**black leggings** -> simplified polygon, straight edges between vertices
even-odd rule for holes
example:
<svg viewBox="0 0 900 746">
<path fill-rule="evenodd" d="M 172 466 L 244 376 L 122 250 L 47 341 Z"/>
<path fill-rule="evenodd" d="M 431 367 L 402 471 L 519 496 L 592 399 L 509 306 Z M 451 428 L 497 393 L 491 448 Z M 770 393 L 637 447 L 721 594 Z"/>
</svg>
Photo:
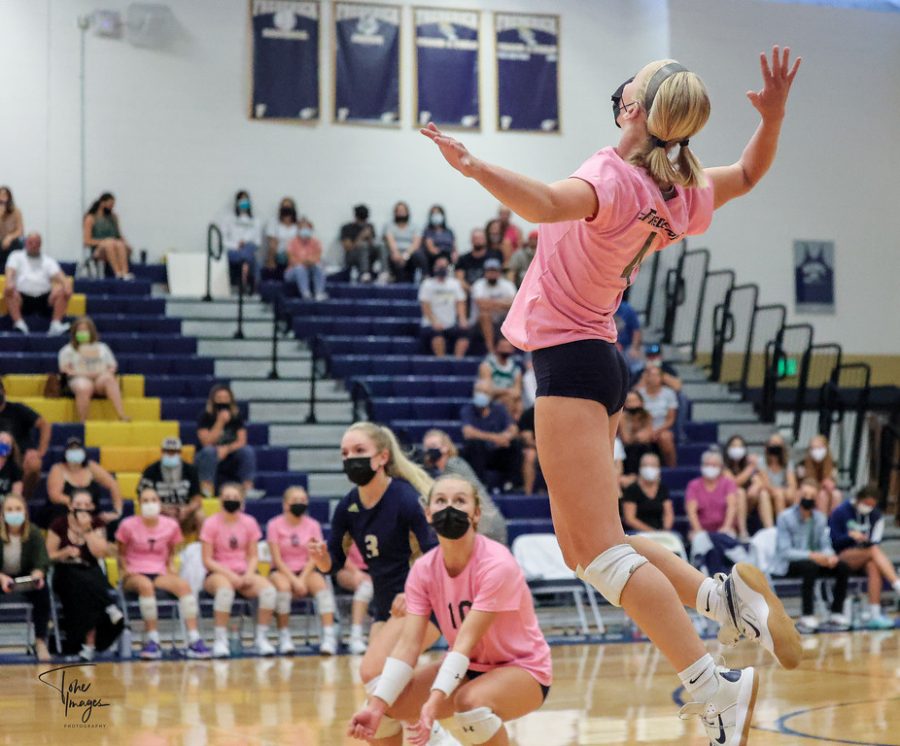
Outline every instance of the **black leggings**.
<svg viewBox="0 0 900 746">
<path fill-rule="evenodd" d="M 831 609 L 832 613 L 841 613 L 847 593 L 848 581 L 851 571 L 849 566 L 841 560 L 834 568 L 825 568 L 810 560 L 790 561 L 787 577 L 802 577 L 802 612 L 805 617 L 814 614 L 814 586 L 816 579 L 823 577 L 836 578 L 833 601 Z"/>
<path fill-rule="evenodd" d="M 66 638 L 63 647 L 64 654 L 77 654 L 91 629 L 96 631 L 95 646 L 98 651 L 103 651 L 115 642 L 122 630 L 124 625 L 122 620 L 113 625 L 105 609 L 114 602 L 109 593 L 110 587 L 105 576 L 97 564 L 88 565 L 60 563 L 55 566 L 53 580 L 53 589 L 62 603 L 64 617 L 61 623 Z"/>
</svg>

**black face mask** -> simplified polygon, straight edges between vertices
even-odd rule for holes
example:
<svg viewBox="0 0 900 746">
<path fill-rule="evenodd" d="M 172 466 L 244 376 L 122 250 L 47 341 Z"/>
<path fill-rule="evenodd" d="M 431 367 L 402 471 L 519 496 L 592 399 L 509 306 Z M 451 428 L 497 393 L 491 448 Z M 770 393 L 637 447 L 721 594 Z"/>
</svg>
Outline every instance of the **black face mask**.
<svg viewBox="0 0 900 746">
<path fill-rule="evenodd" d="M 108 216 L 109 215 L 112 213 L 112 208 L 106 207 L 103 208 L 103 213 Z"/>
<path fill-rule="evenodd" d="M 480 253 L 486 250 L 487 248 L 486 244 L 482 244 L 480 245 L 473 245 L 472 248 L 472 252 L 475 253 Z"/>
<path fill-rule="evenodd" d="M 226 403 L 216 403 L 214 406 L 215 410 L 218 411 L 230 410 L 231 409 L 231 405 Z"/>
<path fill-rule="evenodd" d="M 487 278 L 487 281 L 488 285 L 492 286 L 496 286 L 499 280 L 499 278 Z"/>
<path fill-rule="evenodd" d="M 448 275 L 448 268 L 445 267 L 441 268 L 434 269 L 433 276 L 438 279 L 445 279 Z"/>
<path fill-rule="evenodd" d="M 282 207 L 280 210 L 279 215 L 282 220 L 288 218 L 292 220 L 296 220 L 296 212 L 294 208 L 288 207 Z"/>
<path fill-rule="evenodd" d="M 805 510 L 813 510 L 816 504 L 816 500 L 813 498 L 801 498 L 800 503 L 801 507 Z"/>
<path fill-rule="evenodd" d="M 403 224 L 407 223 L 409 219 L 409 215 L 404 215 L 396 214 L 394 220 L 395 218 L 395 223 L 399 224 Z"/>
<path fill-rule="evenodd" d="M 619 128 L 621 128 L 617 120 L 619 113 L 622 108 L 621 102 L 625 86 L 634 80 L 633 76 L 622 83 L 611 96 L 612 106 L 615 124 Z"/>
<path fill-rule="evenodd" d="M 442 451 L 438 448 L 431 448 L 426 450 L 425 455 L 426 462 L 433 464 L 436 464 L 442 457 Z"/>
<path fill-rule="evenodd" d="M 343 459 L 343 471 L 350 481 L 359 486 L 364 486 L 370 483 L 374 478 L 378 471 L 371 467 L 371 457 L 362 456 L 360 457 L 352 457 Z"/>
<path fill-rule="evenodd" d="M 432 524 L 435 531 L 439 536 L 452 540 L 456 540 L 464 536 L 468 530 L 471 524 L 468 514 L 452 506 L 449 506 L 432 514 Z"/>
<path fill-rule="evenodd" d="M 223 510 L 229 513 L 236 513 L 240 509 L 241 505 L 241 500 L 223 500 L 222 503 Z"/>
<path fill-rule="evenodd" d="M 783 453 L 782 447 L 778 446 L 767 446 L 766 451 L 767 454 L 774 457 L 780 457 Z"/>
<path fill-rule="evenodd" d="M 624 412 L 633 415 L 639 414 L 643 411 L 643 407 L 624 407 Z"/>
<path fill-rule="evenodd" d="M 303 516 L 307 512 L 308 508 L 307 504 L 298 503 L 294 503 L 289 506 L 289 510 L 291 514 L 298 518 Z"/>
</svg>

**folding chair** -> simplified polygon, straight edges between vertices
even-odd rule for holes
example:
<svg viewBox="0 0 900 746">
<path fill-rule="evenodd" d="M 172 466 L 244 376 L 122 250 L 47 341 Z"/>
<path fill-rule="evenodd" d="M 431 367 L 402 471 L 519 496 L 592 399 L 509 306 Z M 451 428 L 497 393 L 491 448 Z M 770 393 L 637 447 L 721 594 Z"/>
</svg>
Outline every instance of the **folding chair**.
<svg viewBox="0 0 900 746">
<path fill-rule="evenodd" d="M 172 620 L 170 640 L 173 652 L 178 650 L 176 636 L 179 632 L 184 645 L 188 645 L 187 631 L 183 620 L 180 615 L 180 609 L 177 597 L 166 591 L 156 588 L 155 593 L 160 620 L 167 619 Z M 116 593 L 125 618 L 125 624 L 133 630 L 132 621 L 143 621 L 140 611 L 138 594 L 133 592 L 125 592 L 121 581 L 116 588 Z"/>
<path fill-rule="evenodd" d="M 12 595 L 2 594 L 0 598 L 0 620 L 5 625 L 24 624 L 25 647 L 29 652 L 34 650 L 35 639 L 33 616 L 33 608 L 31 604 L 23 599 L 16 598 L 17 594 Z"/>
<path fill-rule="evenodd" d="M 677 533 L 669 531 L 655 531 L 651 532 L 641 532 L 639 535 L 651 540 L 676 554 L 685 561 L 688 561 L 687 553 L 683 543 L 680 537 Z"/>
</svg>

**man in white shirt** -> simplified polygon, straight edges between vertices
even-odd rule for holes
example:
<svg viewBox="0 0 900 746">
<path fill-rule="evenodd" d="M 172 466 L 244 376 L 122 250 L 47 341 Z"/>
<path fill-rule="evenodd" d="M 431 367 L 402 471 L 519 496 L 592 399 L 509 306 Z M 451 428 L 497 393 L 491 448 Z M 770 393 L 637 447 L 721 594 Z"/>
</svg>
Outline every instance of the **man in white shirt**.
<svg viewBox="0 0 900 746">
<path fill-rule="evenodd" d="M 477 319 L 488 353 L 493 355 L 495 345 L 496 329 L 503 323 L 515 297 L 517 291 L 514 284 L 501 276 L 503 266 L 499 260 L 492 258 L 484 263 L 484 276 L 472 285 L 472 296 L 474 304 L 473 322 Z"/>
<path fill-rule="evenodd" d="M 469 345 L 468 326 L 466 315 L 466 295 L 461 284 L 455 277 L 449 276 L 449 260 L 441 255 L 435 262 L 432 277 L 426 278 L 420 286 L 418 296 L 422 309 L 422 339 L 429 344 L 436 357 L 443 357 L 446 353 L 448 341 L 454 343 L 454 353 L 457 358 L 464 357 Z"/>
<path fill-rule="evenodd" d="M 69 324 L 63 322 L 72 290 L 58 262 L 54 259 L 41 253 L 42 238 L 38 232 L 32 232 L 25 237 L 25 248 L 11 253 L 6 263 L 6 282 L 4 294 L 9 314 L 15 329 L 27 335 L 30 330 L 22 316 L 27 315 L 52 316 L 48 335 L 59 335 L 69 330 Z"/>
</svg>

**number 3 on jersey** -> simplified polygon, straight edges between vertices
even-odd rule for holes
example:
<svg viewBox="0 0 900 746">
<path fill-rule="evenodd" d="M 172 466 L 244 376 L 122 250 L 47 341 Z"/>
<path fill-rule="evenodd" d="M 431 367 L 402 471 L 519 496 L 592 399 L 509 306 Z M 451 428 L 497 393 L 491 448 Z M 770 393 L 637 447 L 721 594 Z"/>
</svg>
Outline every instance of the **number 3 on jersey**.
<svg viewBox="0 0 900 746">
<path fill-rule="evenodd" d="M 653 242 L 657 235 L 657 232 L 651 232 L 641 248 L 638 252 L 624 269 L 620 277 L 626 281 L 630 285 L 634 270 L 640 266 L 651 247 Z"/>
<path fill-rule="evenodd" d="M 379 556 L 378 536 L 371 534 L 365 536 L 365 546 L 367 559 L 375 558 Z"/>
</svg>

